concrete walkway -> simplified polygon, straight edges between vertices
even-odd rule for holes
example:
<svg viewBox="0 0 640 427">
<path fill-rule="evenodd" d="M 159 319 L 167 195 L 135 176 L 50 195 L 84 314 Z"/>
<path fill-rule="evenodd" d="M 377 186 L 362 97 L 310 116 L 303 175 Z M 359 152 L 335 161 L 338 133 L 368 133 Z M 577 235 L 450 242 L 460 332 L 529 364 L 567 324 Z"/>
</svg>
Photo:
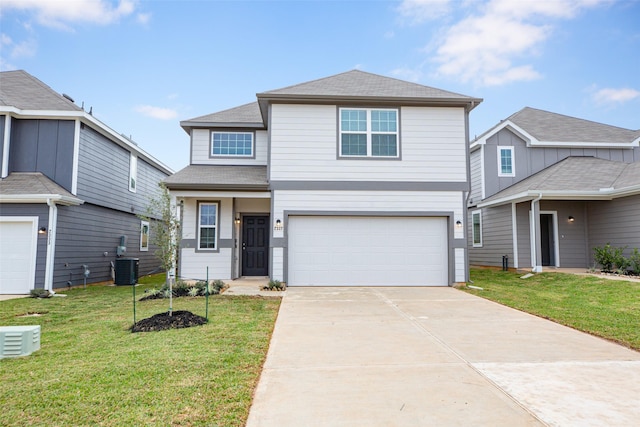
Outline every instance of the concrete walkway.
<svg viewBox="0 0 640 427">
<path fill-rule="evenodd" d="M 268 354 L 247 423 L 248 427 L 350 426 L 637 426 L 640 419 L 640 353 L 451 288 L 289 288 L 284 296 Z"/>
</svg>

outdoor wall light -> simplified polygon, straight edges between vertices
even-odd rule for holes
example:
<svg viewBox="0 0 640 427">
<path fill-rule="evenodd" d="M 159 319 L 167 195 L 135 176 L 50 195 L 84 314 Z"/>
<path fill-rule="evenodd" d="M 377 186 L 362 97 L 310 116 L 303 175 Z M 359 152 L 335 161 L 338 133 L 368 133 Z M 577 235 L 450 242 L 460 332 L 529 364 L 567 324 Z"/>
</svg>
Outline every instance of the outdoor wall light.
<svg viewBox="0 0 640 427">
<path fill-rule="evenodd" d="M 283 228 L 282 221 L 279 219 L 277 219 L 275 223 L 274 229 L 277 230 L 282 230 Z"/>
<path fill-rule="evenodd" d="M 235 218 L 235 219 L 234 221 L 236 225 L 239 225 L 241 222 L 240 218 Z"/>
<path fill-rule="evenodd" d="M 459 220 L 457 220 L 455 224 L 456 226 L 456 228 L 462 228 L 462 222 Z"/>
<path fill-rule="evenodd" d="M 38 230 L 38 234 L 46 234 L 47 232 L 47 228 L 45 227 L 40 227 Z"/>
<path fill-rule="evenodd" d="M 569 222 L 571 223 L 575 221 L 575 218 L 573 216 L 569 216 L 568 219 Z"/>
</svg>

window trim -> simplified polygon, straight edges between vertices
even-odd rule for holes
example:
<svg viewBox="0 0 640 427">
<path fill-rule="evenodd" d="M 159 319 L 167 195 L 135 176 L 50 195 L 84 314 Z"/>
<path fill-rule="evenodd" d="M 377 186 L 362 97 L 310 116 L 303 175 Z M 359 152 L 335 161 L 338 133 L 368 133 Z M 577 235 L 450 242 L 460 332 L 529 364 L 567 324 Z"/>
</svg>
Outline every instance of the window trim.
<svg viewBox="0 0 640 427">
<path fill-rule="evenodd" d="M 209 140 L 210 144 L 209 151 L 209 158 L 214 159 L 256 159 L 256 137 L 255 132 L 246 131 L 218 130 L 210 130 Z M 251 155 L 220 154 L 214 154 L 214 134 L 246 134 L 251 135 Z"/>
<path fill-rule="evenodd" d="M 480 208 L 479 210 L 475 210 L 471 212 L 471 231 L 472 243 L 473 247 L 483 247 L 482 224 L 482 211 Z M 479 240 L 480 241 L 476 242 L 475 237 L 475 225 L 474 216 L 478 215 L 478 232 Z"/>
<path fill-rule="evenodd" d="M 137 184 L 137 179 L 138 159 L 137 155 L 131 152 L 130 155 L 129 186 L 129 191 L 136 194 Z"/>
<path fill-rule="evenodd" d="M 220 201 L 213 201 L 206 200 L 197 202 L 196 217 L 196 252 L 219 252 L 219 238 L 220 216 Z M 215 237 L 214 242 L 214 248 L 203 248 L 200 246 L 201 242 L 200 243 L 201 234 L 200 232 L 202 227 L 200 223 L 201 219 L 201 205 L 216 205 L 216 212 L 215 225 L 212 227 L 207 225 L 207 228 L 214 228 Z"/>
<path fill-rule="evenodd" d="M 382 160 L 401 160 L 401 133 L 400 129 L 401 115 L 400 108 L 396 107 L 373 107 L 351 106 L 339 106 L 337 110 L 337 159 Z M 367 151 L 366 155 L 342 155 L 342 110 L 364 110 L 366 113 L 366 120 L 367 128 L 366 132 L 345 131 L 344 133 L 357 134 L 366 134 L 367 142 Z M 396 132 L 373 132 L 371 128 L 371 111 L 394 111 L 396 114 Z M 376 156 L 372 155 L 372 134 L 392 135 L 396 135 L 396 156 Z"/>
<path fill-rule="evenodd" d="M 143 220 L 141 221 L 140 232 L 140 250 L 141 252 L 145 252 L 149 250 L 150 226 L 149 221 L 145 221 Z M 146 235 L 146 246 L 144 237 Z M 146 234 L 145 232 L 145 226 L 146 228 Z"/>
<path fill-rule="evenodd" d="M 515 151 L 513 146 L 498 146 L 497 149 L 498 173 L 498 177 L 515 177 Z M 502 172 L 502 158 L 501 154 L 503 150 L 507 150 L 510 152 L 511 166 L 511 173 L 506 173 Z"/>
</svg>

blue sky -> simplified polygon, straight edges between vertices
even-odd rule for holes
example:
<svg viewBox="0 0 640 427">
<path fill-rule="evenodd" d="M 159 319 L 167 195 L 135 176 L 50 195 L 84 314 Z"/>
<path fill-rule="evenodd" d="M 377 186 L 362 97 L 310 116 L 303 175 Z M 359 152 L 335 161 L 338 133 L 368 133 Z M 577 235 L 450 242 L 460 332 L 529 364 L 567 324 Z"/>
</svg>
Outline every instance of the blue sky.
<svg viewBox="0 0 640 427">
<path fill-rule="evenodd" d="M 525 106 L 533 107 L 631 129 L 640 129 L 640 1 L 636 0 L 485 0 L 323 1 L 23 0 L 0 0 L 0 70 L 24 69 L 57 91 L 66 93 L 114 130 L 130 136 L 145 150 L 177 171 L 188 164 L 189 139 L 178 122 L 255 101 L 255 94 L 355 69 L 398 78 L 485 99 L 470 115 L 471 136 L 478 135 Z"/>
</svg>

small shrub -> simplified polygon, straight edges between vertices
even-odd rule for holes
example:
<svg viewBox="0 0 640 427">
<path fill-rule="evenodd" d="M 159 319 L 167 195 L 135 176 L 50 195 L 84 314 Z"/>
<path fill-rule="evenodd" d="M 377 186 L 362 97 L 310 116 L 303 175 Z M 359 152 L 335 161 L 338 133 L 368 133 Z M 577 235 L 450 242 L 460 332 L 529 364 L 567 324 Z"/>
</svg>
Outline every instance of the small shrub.
<svg viewBox="0 0 640 427">
<path fill-rule="evenodd" d="M 52 297 L 52 295 L 48 290 L 42 289 L 32 289 L 30 292 L 30 297 L 35 298 L 48 298 Z"/>
<path fill-rule="evenodd" d="M 160 290 L 153 288 L 146 290 L 145 292 L 148 296 L 153 297 L 154 297 L 160 294 L 161 292 Z"/>
<path fill-rule="evenodd" d="M 163 298 L 169 298 L 172 294 L 171 290 L 168 288 L 166 288 L 161 291 Z"/>
<path fill-rule="evenodd" d="M 198 296 L 200 293 L 200 289 L 197 288 L 199 287 L 191 287 L 190 289 L 189 287 L 188 294 L 189 296 L 194 297 Z"/>
<path fill-rule="evenodd" d="M 632 272 L 637 275 L 640 275 L 640 252 L 638 248 L 634 248 L 634 249 L 628 260 Z"/>
<path fill-rule="evenodd" d="M 285 286 L 281 281 L 271 279 L 265 288 L 268 290 L 275 291 L 281 291 L 285 290 Z"/>
<path fill-rule="evenodd" d="M 608 243 L 603 247 L 595 247 L 594 250 L 595 254 L 594 255 L 595 261 L 602 266 L 602 271 L 608 272 L 612 272 L 615 270 L 625 270 L 628 266 L 629 261 L 623 256 L 623 252 L 626 247 L 620 248 L 613 247 Z"/>
</svg>

